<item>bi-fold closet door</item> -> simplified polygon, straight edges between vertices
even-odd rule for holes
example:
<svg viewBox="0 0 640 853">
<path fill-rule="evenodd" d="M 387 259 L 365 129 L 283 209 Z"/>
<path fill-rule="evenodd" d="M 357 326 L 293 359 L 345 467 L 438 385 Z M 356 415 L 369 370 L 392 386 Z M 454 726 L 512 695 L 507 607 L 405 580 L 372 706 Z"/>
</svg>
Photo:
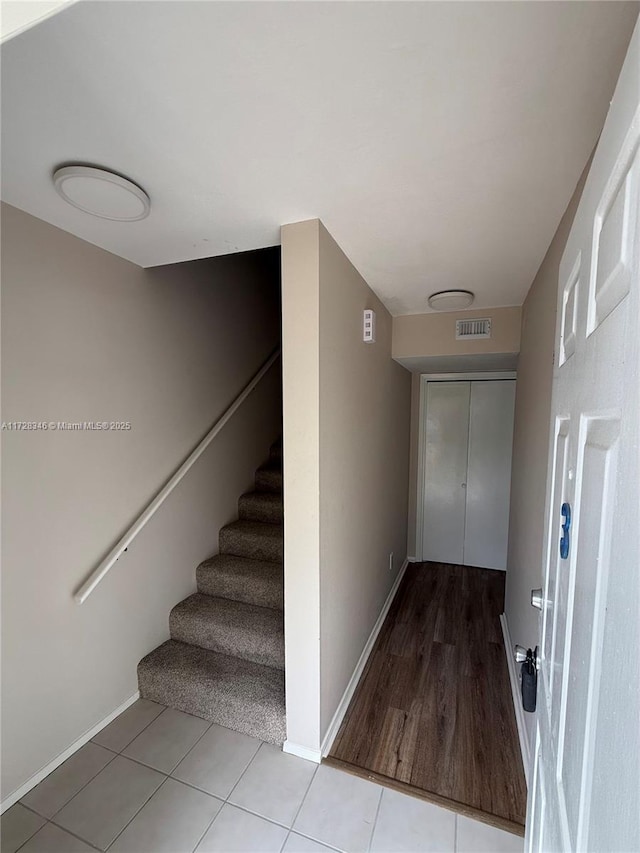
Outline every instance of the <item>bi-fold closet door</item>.
<svg viewBox="0 0 640 853">
<path fill-rule="evenodd" d="M 424 560 L 498 569 L 506 569 L 515 391 L 515 380 L 474 380 L 470 381 L 431 381 L 427 383 L 424 434 L 424 466 L 422 554 Z"/>
</svg>

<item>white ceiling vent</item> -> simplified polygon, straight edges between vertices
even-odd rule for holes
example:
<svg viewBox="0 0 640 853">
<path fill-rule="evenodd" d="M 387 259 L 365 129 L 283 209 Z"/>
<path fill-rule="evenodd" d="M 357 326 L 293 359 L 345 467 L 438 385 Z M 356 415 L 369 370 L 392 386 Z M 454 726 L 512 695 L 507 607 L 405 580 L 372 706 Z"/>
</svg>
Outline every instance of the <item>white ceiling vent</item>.
<svg viewBox="0 0 640 853">
<path fill-rule="evenodd" d="M 491 338 L 491 318 L 482 318 L 478 319 L 460 320 L 456 321 L 456 340 L 464 339 L 467 340 Z"/>
</svg>

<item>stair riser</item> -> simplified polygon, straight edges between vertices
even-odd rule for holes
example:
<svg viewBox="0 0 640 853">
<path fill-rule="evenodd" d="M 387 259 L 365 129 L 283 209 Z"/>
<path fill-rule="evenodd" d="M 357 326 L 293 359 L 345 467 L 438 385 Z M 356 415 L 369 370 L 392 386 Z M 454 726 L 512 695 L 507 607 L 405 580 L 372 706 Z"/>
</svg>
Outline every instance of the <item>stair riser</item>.
<svg viewBox="0 0 640 853">
<path fill-rule="evenodd" d="M 199 567 L 196 574 L 198 592 L 208 595 L 268 608 L 283 610 L 283 582 L 269 579 L 256 578 L 249 584 L 243 578 L 230 575 L 222 575 L 211 569 Z"/>
<path fill-rule="evenodd" d="M 274 493 L 282 492 L 283 485 L 282 471 L 274 469 L 265 469 L 256 471 L 255 482 L 256 490 Z"/>
<path fill-rule="evenodd" d="M 217 691 L 207 691 L 206 696 L 187 680 L 180 678 L 179 674 L 174 675 L 169 686 L 164 680 L 149 673 L 138 672 L 138 678 L 141 697 L 167 706 L 276 745 L 281 745 L 286 738 L 286 722 L 284 714 L 267 713 L 259 706 L 251 706 L 248 702 L 230 701 Z"/>
<path fill-rule="evenodd" d="M 284 639 L 282 634 L 266 636 L 259 630 L 252 632 L 251 626 L 230 625 L 220 624 L 204 618 L 199 618 L 192 614 L 185 614 L 175 609 L 170 616 L 170 635 L 172 639 L 212 651 L 232 656 L 277 669 L 284 669 Z"/>
<path fill-rule="evenodd" d="M 276 524 L 283 524 L 283 508 L 282 503 L 264 502 L 253 500 L 244 500 L 241 498 L 238 505 L 240 519 L 245 520 Z"/>
<path fill-rule="evenodd" d="M 231 529 L 223 528 L 220 532 L 219 540 L 220 552 L 224 554 L 231 554 L 256 560 L 265 560 L 275 562 L 282 562 L 284 558 L 284 547 L 283 538 L 263 537 L 258 534 L 249 534 Z"/>
</svg>

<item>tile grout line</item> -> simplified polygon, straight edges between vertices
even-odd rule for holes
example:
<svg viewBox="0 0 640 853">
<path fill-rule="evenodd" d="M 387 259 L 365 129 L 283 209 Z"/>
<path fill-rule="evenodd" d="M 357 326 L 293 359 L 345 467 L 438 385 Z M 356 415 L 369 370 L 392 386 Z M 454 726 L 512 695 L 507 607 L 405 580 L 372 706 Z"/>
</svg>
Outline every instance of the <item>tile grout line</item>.
<svg viewBox="0 0 640 853">
<path fill-rule="evenodd" d="M 108 850 L 113 845 L 140 813 L 150 800 L 165 784 L 169 780 L 173 781 L 179 784 L 183 784 L 186 786 L 222 803 L 221 807 L 211 820 L 198 840 L 195 849 L 201 842 L 203 838 L 217 818 L 222 809 L 222 806 L 228 802 L 228 798 L 236 787 L 237 783 L 232 788 L 227 798 L 223 798 L 201 788 L 177 778 L 172 775 L 175 770 L 197 745 L 203 737 L 204 737 L 214 724 L 206 720 L 209 724 L 196 741 L 179 760 L 178 760 L 169 773 L 163 771 L 144 763 L 142 760 L 123 754 L 124 750 L 128 748 L 131 744 L 135 740 L 161 716 L 169 707 L 165 707 L 161 712 L 130 741 L 123 747 L 122 751 L 118 753 L 114 753 L 114 758 L 119 756 L 126 760 L 131 761 L 147 769 L 149 769 L 164 776 L 165 777 L 160 784 L 145 801 L 113 840 L 109 843 Z M 264 742 L 260 742 L 260 744 L 244 770 L 242 772 L 241 777 L 237 780 L 239 782 L 242 777 L 252 762 Z M 247 809 L 237 806 L 239 808 L 248 813 L 259 817 L 263 817 Z M 52 823 L 59 828 L 64 830 L 65 828 L 51 820 Z M 274 821 L 264 818 L 270 822 L 278 826 L 283 826 Z M 112 752 L 114 751 L 107 747 L 102 747 Z M 86 841 L 78 836 L 77 836 L 81 841 Z M 187 715 L 191 717 L 196 715 Z M 230 803 L 228 804 L 234 806 L 234 804 Z M 76 793 L 80 793 L 81 789 Z M 113 759 L 107 763 L 109 764 Z M 179 712 L 183 713 L 187 712 Z M 195 718 L 199 719 L 203 718 Z"/>
<path fill-rule="evenodd" d="M 385 788 L 381 786 L 380 794 L 372 827 L 367 847 L 367 851 L 370 851 L 373 840 L 382 802 L 382 798 L 384 794 Z"/>
<path fill-rule="evenodd" d="M 247 772 L 257 756 L 265 742 L 260 742 L 260 744 L 249 760 L 247 764 L 241 773 L 237 780 L 232 787 L 224 801 L 228 804 L 229 799 L 244 776 Z M 233 803 L 229 803 L 230 805 L 234 805 Z"/>
<path fill-rule="evenodd" d="M 195 747 L 197 746 L 201 739 L 205 736 L 212 726 L 214 724 L 210 723 L 207 727 L 197 739 L 194 743 L 180 759 L 176 763 L 167 774 L 167 776 L 171 777 L 171 775 L 176 769 L 186 758 Z"/>
<path fill-rule="evenodd" d="M 259 818 L 271 824 L 286 830 L 290 829 L 286 825 L 271 818 L 268 818 L 261 814 L 250 810 L 249 808 L 226 801 L 224 801 L 222 805 L 228 805 L 245 813 Z"/>
<path fill-rule="evenodd" d="M 314 770 L 308 786 L 298 808 L 291 825 L 287 839 L 285 839 L 285 844 L 292 831 L 296 821 L 308 796 L 312 784 L 316 776 L 319 765 L 317 765 Z M 300 833 L 298 834 L 304 835 L 304 833 Z"/>
<path fill-rule="evenodd" d="M 90 742 L 114 752 L 118 755 L 122 755 L 123 751 L 138 737 L 161 716 L 168 710 L 168 706 L 161 706 L 162 710 L 155 716 L 138 732 L 119 750 L 115 750 L 111 747 L 104 746 L 93 738 Z M 120 717 L 116 717 L 112 723 L 116 721 Z M 102 733 L 100 732 L 95 736 L 97 737 Z M 132 709 L 135 705 L 135 702 L 134 705 L 130 706 Z M 153 701 L 151 700 L 142 700 L 145 701 Z M 141 699 L 136 700 L 141 702 Z M 160 703 L 153 703 L 156 704 Z"/>
<path fill-rule="evenodd" d="M 42 829 L 46 826 L 47 820 L 40 815 L 36 812 L 28 807 L 23 805 L 23 807 L 40 818 L 45 820 L 45 824 L 39 827 L 23 842 L 19 846 L 16 850 L 16 853 L 21 849 Z M 22 804 L 18 802 L 14 804 L 11 808 L 15 808 L 15 805 Z M 5 814 L 11 810 L 8 808 Z"/>
<path fill-rule="evenodd" d="M 223 799 L 181 780 L 176 779 L 172 776 L 168 777 L 181 784 L 184 784 L 193 789 L 206 794 L 222 802 L 222 804 L 207 826 L 194 847 L 192 853 L 195 853 L 198 847 L 221 813 L 224 805 L 228 804 L 235 808 L 234 804 L 229 803 L 229 798 L 252 763 L 265 742 L 261 742 L 235 784 L 232 787 L 227 797 Z M 195 744 L 178 763 L 173 769 L 177 768 L 197 744 Z M 211 723 L 207 731 L 212 727 L 213 723 Z"/>
<path fill-rule="evenodd" d="M 170 775 L 167 778 L 178 783 L 218 800 L 224 804 L 227 801 L 222 797 L 212 793 L 192 783 L 185 781 L 174 776 Z"/>
<path fill-rule="evenodd" d="M 288 839 L 291 834 L 293 826 L 317 771 L 317 766 L 314 770 L 299 806 L 295 813 L 291 826 L 284 824 L 253 811 L 249 808 L 230 801 L 230 798 L 244 776 L 247 772 L 263 746 L 268 744 L 263 741 L 260 745 L 223 802 L 223 804 L 240 810 L 247 814 L 254 816 L 287 831 L 281 849 L 282 850 L 286 844 Z M 222 811 L 222 806 L 215 816 L 214 816 L 202 835 L 199 839 L 193 852 L 194 853 L 200 843 Z M 179 780 L 175 780 L 187 785 L 199 791 L 203 790 Z M 201 791 L 219 800 L 220 798 L 207 792 Z"/>
<path fill-rule="evenodd" d="M 164 785 L 169 777 L 165 775 L 165 779 L 158 786 L 147 798 L 140 807 L 117 835 L 108 844 L 104 851 L 109 850 L 116 841 L 125 831 L 132 822 L 147 804 L 150 800 Z"/>
<path fill-rule="evenodd" d="M 323 846 L 336 853 L 346 853 L 342 849 L 334 846 L 326 841 L 321 841 L 313 836 L 307 834 L 299 830 L 291 828 L 290 833 L 300 836 L 308 840 L 310 840 Z"/>
<path fill-rule="evenodd" d="M 236 808 L 246 813 L 264 820 L 276 826 L 290 831 L 290 827 L 273 819 L 258 813 L 245 806 L 240 805 L 230 801 L 233 792 L 253 762 L 258 752 L 263 745 L 271 745 L 261 741 L 259 746 L 247 765 L 236 782 L 231 789 L 228 795 L 225 797 L 213 793 L 192 783 L 171 775 L 177 767 L 187 756 L 196 745 L 190 748 L 183 758 L 176 765 L 169 775 L 163 771 L 159 771 L 155 768 L 151 767 L 140 760 L 127 756 L 122 757 L 148 769 L 150 769 L 165 776 L 165 778 L 154 794 L 158 791 L 168 779 L 203 794 L 222 803 L 222 805 L 228 804 L 231 808 Z M 294 818 L 294 822 L 298 814 L 317 771 L 316 767 L 310 780 L 306 792 Z M 218 816 L 219 811 L 212 819 L 207 828 L 198 842 L 199 844 L 206 833 Z M 314 840 L 310 836 L 304 836 Z M 302 832 L 298 834 L 304 835 Z M 206 732 L 201 736 L 203 737 Z"/>
<path fill-rule="evenodd" d="M 51 817 L 46 816 L 42 815 L 33 808 L 25 805 L 22 801 L 19 801 L 21 804 L 33 811 L 41 817 L 48 821 L 53 823 L 53 818 L 57 816 L 62 809 L 63 809 L 70 803 L 72 799 L 84 790 L 84 788 L 106 769 L 106 767 L 110 765 L 117 756 L 118 758 L 118 754 L 109 749 L 105 747 L 99 747 L 106 750 L 112 754 L 112 756 L 103 767 L 99 770 L 73 794 L 69 798 L 69 799 L 64 802 L 63 805 L 58 808 Z M 41 785 L 51 774 L 49 774 L 49 776 L 45 777 L 45 780 L 41 780 L 43 781 L 38 784 Z M 66 762 L 62 762 L 64 763 L 58 766 L 63 767 Z M 33 790 L 34 792 L 38 787 L 37 785 Z M 79 750 L 73 755 L 78 754 Z M 93 744 L 96 746 L 101 746 L 97 744 Z M 56 772 L 55 769 L 52 773 Z M 91 741 L 87 743 L 92 743 Z"/>
<path fill-rule="evenodd" d="M 207 825 L 192 850 L 192 853 L 195 853 L 205 836 L 219 815 L 222 810 L 224 803 L 223 803 Z M 198 788 L 194 790 L 199 790 Z"/>
<path fill-rule="evenodd" d="M 230 801 L 218 795 L 199 787 L 192 783 L 183 780 L 173 776 L 167 776 L 168 779 L 219 801 L 223 805 L 227 805 L 264 820 L 280 828 L 289 829 L 286 824 L 281 823 L 272 818 L 269 818 L 242 805 Z M 296 833 L 312 840 L 319 840 L 310 836 L 299 830 L 295 830 Z M 318 842 L 330 847 L 326 842 Z M 146 764 L 141 766 L 147 767 Z M 212 821 L 217 817 L 217 814 Z"/>
<path fill-rule="evenodd" d="M 291 828 L 290 831 L 307 839 L 323 845 L 337 853 L 345 853 L 339 848 L 335 847 L 331 844 L 314 836 L 310 835 L 305 831 L 295 828 L 295 822 L 306 800 L 318 770 L 321 765 L 319 763 L 315 769 L 311 780 L 299 808 Z"/>
<path fill-rule="evenodd" d="M 284 841 L 284 845 L 292 831 L 304 837 L 322 844 L 339 853 L 338 849 L 303 832 L 298 830 L 294 830 L 293 826 L 308 794 L 309 790 L 317 772 L 318 767 L 315 767 L 306 789 L 305 793 L 295 814 L 291 826 L 288 826 L 272 818 L 267 817 L 244 806 L 230 801 L 233 792 L 253 762 L 260 748 L 260 746 L 247 766 L 242 772 L 238 780 L 233 786 L 226 798 L 213 794 L 190 783 L 176 778 L 172 776 L 168 777 L 195 790 L 222 801 L 223 805 L 228 805 L 250 815 L 254 816 L 280 828 L 287 830 L 287 835 Z M 222 807 L 212 820 L 198 842 L 200 844 L 204 835 L 210 829 L 222 810 Z M 270 745 L 265 742 L 261 742 L 261 745 Z"/>
<path fill-rule="evenodd" d="M 171 774 L 182 763 L 190 752 L 195 749 L 214 723 L 210 723 L 198 738 L 187 750 L 183 756 L 179 758 L 170 770 L 158 770 L 158 768 L 144 763 L 141 758 L 135 758 L 131 755 L 122 755 L 123 758 L 127 758 L 131 761 L 135 761 L 137 765 L 141 763 L 143 767 L 147 767 L 151 770 L 155 770 L 158 773 L 164 773 L 164 775 L 169 777 L 174 778 Z M 128 746 L 125 746 L 125 750 L 129 748 Z M 133 742 L 134 738 L 129 745 L 130 746 Z M 194 716 L 192 713 L 188 716 Z M 201 719 L 200 717 L 196 717 L 196 719 Z M 184 710 L 179 713 L 183 714 Z M 208 719 L 203 722 L 208 722 Z"/>
<path fill-rule="evenodd" d="M 171 775 L 182 762 L 191 752 L 205 735 L 212 727 L 213 723 L 205 720 L 209 724 L 196 741 L 176 763 L 168 774 L 146 764 L 140 760 L 124 755 L 123 751 L 129 747 L 137 738 L 168 710 L 168 706 L 165 706 L 161 712 L 130 741 L 126 744 L 118 755 L 139 765 L 158 773 L 161 773 L 165 777 L 158 787 L 154 790 L 119 833 L 110 843 L 107 848 L 107 851 L 125 831 L 151 799 L 166 783 L 170 779 L 181 784 L 186 784 L 191 788 L 220 801 L 221 798 L 187 783 L 185 783 Z M 195 850 L 210 827 L 216 819 L 222 809 L 222 805 L 216 814 L 215 814 L 196 844 Z"/>
<path fill-rule="evenodd" d="M 132 817 L 123 828 L 116 836 L 107 846 L 106 850 L 111 846 L 128 826 L 131 822 L 139 813 L 149 801 L 154 794 L 161 788 L 169 777 L 167 774 L 163 774 L 158 771 L 154 770 L 153 768 L 149 768 L 148 765 L 145 765 L 140 762 L 134 762 L 142 766 L 146 768 L 144 769 L 149 769 L 153 772 L 159 773 L 159 775 L 164 775 L 165 778 L 162 781 L 151 793 L 144 801 L 141 806 L 137 809 L 135 813 Z M 58 823 L 53 819 L 49 821 L 55 826 L 65 831 L 70 832 L 67 828 L 62 825 Z M 84 838 L 80 836 L 76 836 L 86 843 L 93 847 L 96 847 L 93 843 Z M 121 757 L 127 760 L 133 760 L 126 757 L 127 756 L 123 756 L 119 752 L 116 757 Z M 74 797 L 79 795 L 86 786 L 85 785 Z M 54 817 L 57 817 L 62 809 L 60 809 Z M 108 763 L 103 770 L 110 764 L 111 764 L 114 759 Z M 99 775 L 101 774 L 96 774 Z M 96 778 L 98 777 L 93 777 Z M 99 849 L 101 848 L 96 848 Z"/>
<path fill-rule="evenodd" d="M 454 823 L 454 840 L 453 853 L 457 853 L 457 846 L 458 824 L 458 813 L 454 813 L 455 818 Z"/>
<path fill-rule="evenodd" d="M 173 766 L 169 772 L 165 771 L 146 763 L 140 759 L 132 756 L 126 755 L 122 752 L 118 753 L 114 753 L 114 757 L 121 757 L 126 760 L 131 761 L 137 764 L 153 771 L 161 774 L 178 782 L 182 782 L 182 780 L 178 779 L 172 775 L 179 765 L 195 747 L 204 736 L 209 730 L 214 723 L 210 723 L 206 730 L 199 736 L 197 741 L 190 747 L 188 749 L 184 756 L 178 760 L 176 764 Z M 215 796 L 204 790 L 200 789 L 193 785 L 189 785 L 189 786 L 208 794 L 211 796 Z M 126 749 L 134 742 L 132 741 L 128 744 L 122 749 Z M 108 750 L 114 752 L 106 747 L 102 747 Z M 223 799 L 220 797 L 215 797 L 218 799 Z M 162 715 L 160 714 L 156 719 L 157 719 Z M 133 740 L 134 740 L 139 736 L 137 735 Z M 139 733 L 142 734 L 144 729 Z M 200 717 L 195 719 L 201 719 Z M 76 792 L 80 794 L 80 791 Z M 179 713 L 184 713 L 183 711 Z M 194 716 L 193 714 L 189 716 Z M 187 782 L 183 784 L 188 784 Z M 152 723 L 156 721 L 154 720 Z M 145 729 L 149 727 L 147 726 Z M 104 770 L 107 765 L 105 766 Z"/>
<path fill-rule="evenodd" d="M 284 840 L 281 850 L 283 850 L 287 843 L 293 831 L 294 826 L 314 779 L 319 765 L 317 765 L 314 769 L 304 794 L 297 809 L 291 822 L 287 835 Z"/>
<path fill-rule="evenodd" d="M 58 829 L 70 835 L 85 844 L 93 850 L 99 851 L 97 853 L 102 853 L 102 851 L 92 843 L 78 835 L 76 833 L 57 824 L 52 819 L 46 819 L 45 824 L 37 831 L 39 832 L 44 829 L 49 824 Z M 29 842 L 27 841 L 15 852 L 17 853 Z M 36 836 L 32 836 L 30 840 L 31 840 Z"/>
</svg>

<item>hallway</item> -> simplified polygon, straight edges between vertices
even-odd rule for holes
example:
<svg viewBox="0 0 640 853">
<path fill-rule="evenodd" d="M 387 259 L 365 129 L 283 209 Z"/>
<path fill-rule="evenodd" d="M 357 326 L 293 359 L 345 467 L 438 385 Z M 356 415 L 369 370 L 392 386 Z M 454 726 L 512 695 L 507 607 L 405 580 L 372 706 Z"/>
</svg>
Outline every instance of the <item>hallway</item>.
<svg viewBox="0 0 640 853">
<path fill-rule="evenodd" d="M 499 617 L 503 610 L 505 576 L 503 572 L 435 563 L 410 564 L 382 629 L 328 759 L 333 764 L 413 793 L 518 834 L 523 834 L 526 802 L 526 789 Z"/>
</svg>

